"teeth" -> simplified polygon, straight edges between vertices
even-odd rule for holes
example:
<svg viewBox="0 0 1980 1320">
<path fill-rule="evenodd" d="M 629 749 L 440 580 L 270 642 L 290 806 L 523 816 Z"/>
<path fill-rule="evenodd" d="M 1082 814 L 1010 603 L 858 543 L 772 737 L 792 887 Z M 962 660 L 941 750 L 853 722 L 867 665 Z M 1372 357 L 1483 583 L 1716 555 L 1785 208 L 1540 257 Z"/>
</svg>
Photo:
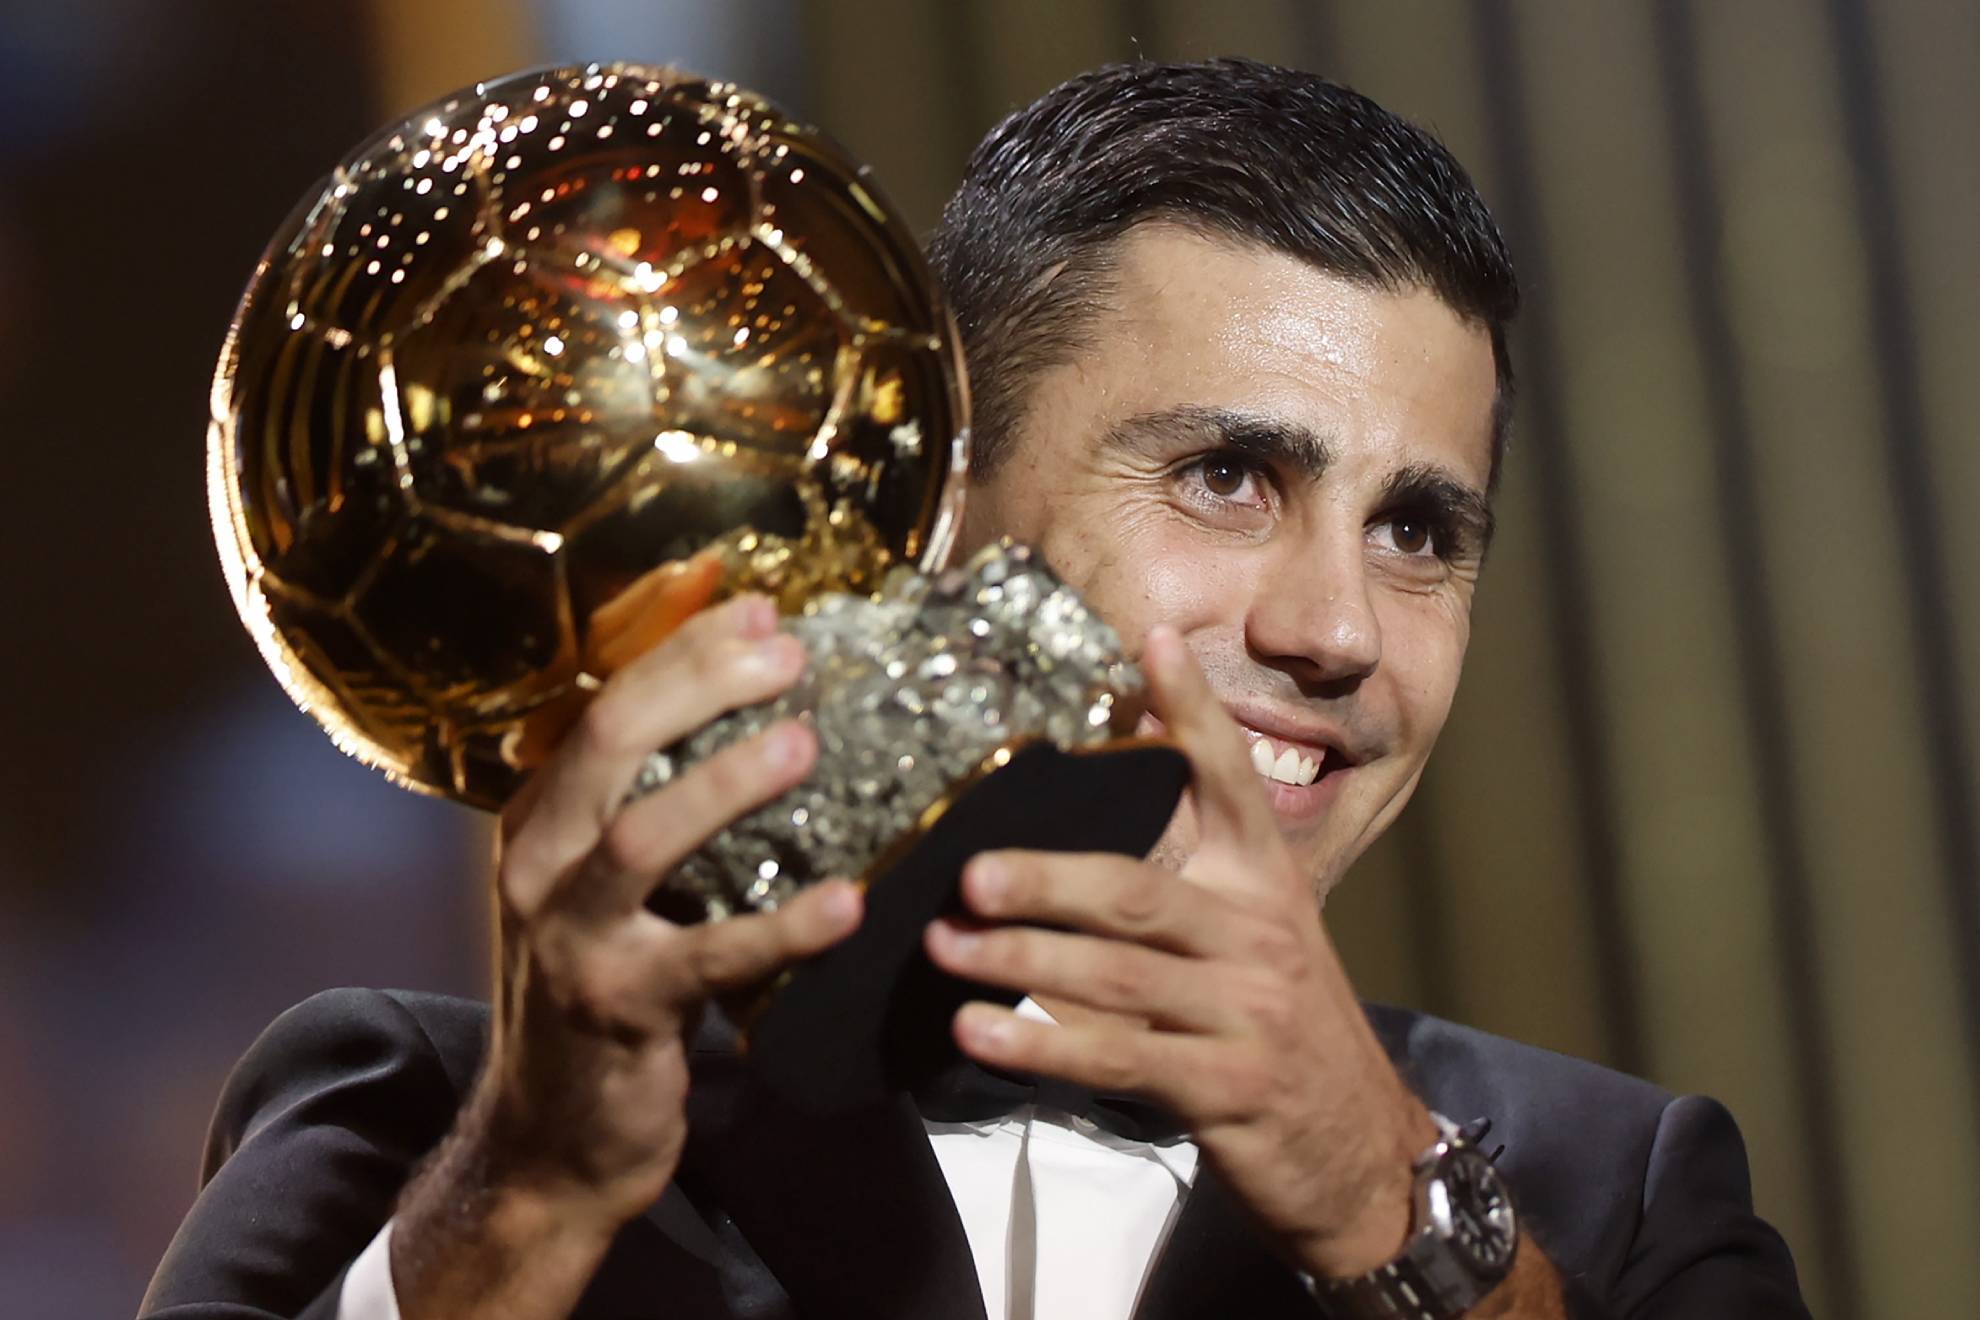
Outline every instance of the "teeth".
<svg viewBox="0 0 1980 1320">
<path fill-rule="evenodd" d="M 1275 759 L 1271 740 L 1261 736 L 1253 739 L 1250 745 L 1250 755 L 1253 766 L 1257 773 L 1278 782 L 1298 786 L 1311 784 L 1318 776 L 1319 762 L 1288 747 L 1281 749 Z"/>
</svg>

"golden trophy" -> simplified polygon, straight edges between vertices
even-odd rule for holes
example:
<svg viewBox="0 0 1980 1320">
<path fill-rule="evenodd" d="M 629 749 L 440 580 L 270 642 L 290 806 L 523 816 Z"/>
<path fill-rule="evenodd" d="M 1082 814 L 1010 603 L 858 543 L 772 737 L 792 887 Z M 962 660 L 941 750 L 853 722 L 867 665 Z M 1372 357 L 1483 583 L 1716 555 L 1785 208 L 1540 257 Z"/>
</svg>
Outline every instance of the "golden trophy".
<svg viewBox="0 0 1980 1320">
<path fill-rule="evenodd" d="M 290 215 L 258 265 L 226 339 L 213 386 L 207 481 L 217 544 L 240 617 L 288 694 L 347 751 L 404 785 L 489 809 L 504 801 L 609 672 L 710 598 L 745 589 L 771 593 L 812 655 L 807 676 L 779 701 L 734 714 L 649 759 L 636 793 L 785 713 L 813 721 L 822 755 L 810 781 L 723 831 L 659 888 L 651 906 L 683 922 L 772 907 L 803 885 L 839 873 L 868 882 L 869 918 L 853 939 L 785 980 L 749 1040 L 787 1089 L 855 1094 L 912 1080 L 961 993 L 919 959 L 919 927 L 952 905 L 960 862 L 989 845 L 1147 850 L 1165 825 L 1187 773 L 1177 753 L 1130 740 L 1141 684 L 1113 632 L 1022 547 L 998 546 L 949 568 L 966 482 L 967 398 L 958 339 L 914 240 L 864 169 L 828 140 L 741 87 L 617 63 L 534 72 L 474 86 L 419 112 L 360 146 Z"/>
</svg>

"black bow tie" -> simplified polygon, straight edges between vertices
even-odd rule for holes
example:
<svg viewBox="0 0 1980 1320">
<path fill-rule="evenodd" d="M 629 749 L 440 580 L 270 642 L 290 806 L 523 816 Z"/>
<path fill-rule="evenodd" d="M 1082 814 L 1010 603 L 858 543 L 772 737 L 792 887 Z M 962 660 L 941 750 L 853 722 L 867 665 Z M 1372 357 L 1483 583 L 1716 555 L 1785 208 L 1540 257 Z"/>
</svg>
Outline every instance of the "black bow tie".
<svg viewBox="0 0 1980 1320">
<path fill-rule="evenodd" d="M 1185 1135 L 1186 1127 L 1164 1108 L 1132 1096 L 1097 1092 L 1062 1080 L 993 1070 L 963 1057 L 914 1089 L 914 1100 L 926 1120 L 950 1123 L 980 1122 L 1005 1117 L 1027 1104 L 1055 1109 L 1083 1119 L 1122 1139 L 1154 1143 Z"/>
</svg>

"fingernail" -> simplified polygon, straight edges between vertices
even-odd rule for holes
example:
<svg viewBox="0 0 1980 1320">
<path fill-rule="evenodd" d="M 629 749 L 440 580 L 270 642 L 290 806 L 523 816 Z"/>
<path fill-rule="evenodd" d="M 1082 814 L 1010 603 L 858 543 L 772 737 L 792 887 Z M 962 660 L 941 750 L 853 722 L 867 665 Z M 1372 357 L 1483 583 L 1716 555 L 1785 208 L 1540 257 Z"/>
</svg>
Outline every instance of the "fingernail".
<svg viewBox="0 0 1980 1320">
<path fill-rule="evenodd" d="M 775 625 L 777 615 L 774 603 L 766 596 L 752 593 L 736 597 L 733 603 L 738 631 L 745 637 L 753 637 L 767 634 Z"/>
<path fill-rule="evenodd" d="M 988 1004 L 973 1002 L 963 1006 L 958 1012 L 957 1025 L 960 1032 L 972 1042 L 980 1046 L 995 1049 L 1007 1044 L 1010 1032 L 1009 1020 L 1002 1013 Z"/>
<path fill-rule="evenodd" d="M 799 762 L 807 750 L 808 734 L 801 726 L 794 723 L 784 723 L 774 728 L 770 733 L 767 743 L 766 752 L 773 765 L 779 768 L 787 768 Z"/>
<path fill-rule="evenodd" d="M 981 934 L 948 921 L 938 921 L 932 925 L 939 941 L 947 945 L 952 954 L 965 958 L 974 955 L 981 945 Z"/>
<path fill-rule="evenodd" d="M 771 673 L 782 673 L 801 663 L 804 656 L 803 644 L 788 634 L 777 632 L 763 637 L 749 654 L 750 662 Z"/>
<path fill-rule="evenodd" d="M 1009 881 L 1008 867 L 993 855 L 980 855 L 971 862 L 967 879 L 972 896 L 982 903 L 993 904 L 1002 898 L 1008 889 Z"/>
<path fill-rule="evenodd" d="M 836 927 L 849 927 L 856 923 L 860 913 L 861 893 L 852 883 L 842 880 L 828 882 L 826 894 L 823 900 L 824 913 Z"/>
</svg>

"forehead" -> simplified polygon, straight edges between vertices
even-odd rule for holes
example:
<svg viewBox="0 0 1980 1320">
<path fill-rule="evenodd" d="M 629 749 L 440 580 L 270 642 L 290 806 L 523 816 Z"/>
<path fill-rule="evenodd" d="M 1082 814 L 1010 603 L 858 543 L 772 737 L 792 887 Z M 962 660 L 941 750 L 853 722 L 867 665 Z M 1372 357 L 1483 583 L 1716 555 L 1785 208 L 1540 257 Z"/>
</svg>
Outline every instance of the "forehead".
<svg viewBox="0 0 1980 1320">
<path fill-rule="evenodd" d="M 1211 240 L 1175 225 L 1141 225 L 1121 240 L 1111 306 L 1100 312 L 1078 370 L 1089 396 L 1118 418 L 1185 405 L 1228 408 L 1293 422 L 1327 438 L 1351 467 L 1357 458 L 1384 470 L 1401 462 L 1436 461 L 1485 485 L 1490 467 L 1491 410 L 1497 384 L 1489 335 L 1483 327 L 1464 320 L 1428 289 L 1387 292 L 1335 276 L 1287 254 L 1248 244 Z"/>
</svg>

